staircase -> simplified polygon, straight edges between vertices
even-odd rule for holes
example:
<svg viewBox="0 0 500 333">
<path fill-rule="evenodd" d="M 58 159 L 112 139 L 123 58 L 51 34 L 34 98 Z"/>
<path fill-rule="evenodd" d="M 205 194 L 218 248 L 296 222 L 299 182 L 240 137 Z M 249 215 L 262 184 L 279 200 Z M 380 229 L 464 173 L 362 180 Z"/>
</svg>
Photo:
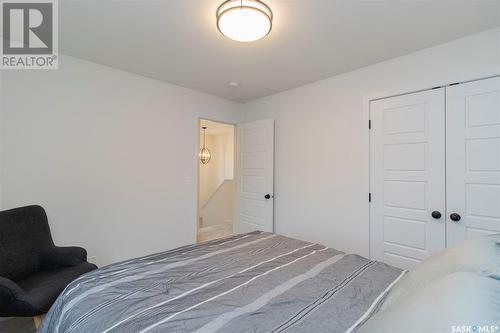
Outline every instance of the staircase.
<svg viewBox="0 0 500 333">
<path fill-rule="evenodd" d="M 234 197 L 234 180 L 226 179 L 218 188 L 201 209 L 198 224 L 198 242 L 224 237 L 231 235 L 233 232 Z"/>
</svg>

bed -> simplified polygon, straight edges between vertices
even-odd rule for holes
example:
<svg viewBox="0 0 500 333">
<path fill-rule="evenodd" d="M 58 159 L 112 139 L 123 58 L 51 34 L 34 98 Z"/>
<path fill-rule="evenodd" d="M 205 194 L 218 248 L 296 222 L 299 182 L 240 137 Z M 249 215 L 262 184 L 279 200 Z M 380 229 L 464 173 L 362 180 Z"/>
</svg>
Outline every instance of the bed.
<svg viewBox="0 0 500 333">
<path fill-rule="evenodd" d="M 405 273 L 400 269 L 353 254 L 348 254 L 320 245 L 265 232 L 251 232 L 205 243 L 187 246 L 165 252 L 110 265 L 84 275 L 71 283 L 59 297 L 47 315 L 39 331 L 43 333 L 100 332 L 311 332 L 354 332 L 379 309 L 389 290 Z"/>
</svg>

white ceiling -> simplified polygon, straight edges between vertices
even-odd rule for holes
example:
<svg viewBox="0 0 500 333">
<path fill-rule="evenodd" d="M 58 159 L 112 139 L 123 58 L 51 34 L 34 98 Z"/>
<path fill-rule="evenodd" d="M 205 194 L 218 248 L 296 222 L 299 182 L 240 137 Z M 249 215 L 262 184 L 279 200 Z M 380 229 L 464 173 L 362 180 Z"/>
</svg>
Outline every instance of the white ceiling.
<svg viewBox="0 0 500 333">
<path fill-rule="evenodd" d="M 215 24 L 215 10 L 223 0 L 166 0 L 162 1 L 140 0 L 60 0 L 60 51 L 63 53 L 237 101 L 244 102 L 322 79 L 495 27 L 500 25 L 500 1 L 447 1 L 443 0 L 425 1 L 416 0 L 368 1 L 265 0 L 274 12 L 274 27 L 270 35 L 264 39 L 253 43 L 238 43 L 225 38 L 218 31 Z M 228 81 L 238 81 L 239 87 L 229 87 Z"/>
</svg>

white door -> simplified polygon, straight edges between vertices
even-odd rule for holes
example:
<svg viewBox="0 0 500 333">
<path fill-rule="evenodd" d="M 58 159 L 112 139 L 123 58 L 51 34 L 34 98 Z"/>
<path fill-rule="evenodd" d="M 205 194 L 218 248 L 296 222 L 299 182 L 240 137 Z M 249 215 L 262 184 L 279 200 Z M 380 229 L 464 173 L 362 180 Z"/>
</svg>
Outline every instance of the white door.
<svg viewBox="0 0 500 333">
<path fill-rule="evenodd" d="M 370 105 L 370 115 L 372 126 L 370 138 L 370 189 L 372 196 L 370 208 L 370 245 L 371 257 L 401 268 L 410 269 L 428 256 L 445 248 L 445 101 L 444 88 L 432 90 L 372 101 Z"/>
<path fill-rule="evenodd" d="M 237 225 L 239 234 L 256 230 L 273 232 L 274 182 L 274 119 L 266 119 L 266 120 L 237 124 L 237 213 L 238 221 Z"/>
<path fill-rule="evenodd" d="M 457 85 L 447 88 L 447 203 L 447 240 L 448 246 L 462 240 L 481 235 L 500 232 L 500 78 L 496 77 Z"/>
</svg>

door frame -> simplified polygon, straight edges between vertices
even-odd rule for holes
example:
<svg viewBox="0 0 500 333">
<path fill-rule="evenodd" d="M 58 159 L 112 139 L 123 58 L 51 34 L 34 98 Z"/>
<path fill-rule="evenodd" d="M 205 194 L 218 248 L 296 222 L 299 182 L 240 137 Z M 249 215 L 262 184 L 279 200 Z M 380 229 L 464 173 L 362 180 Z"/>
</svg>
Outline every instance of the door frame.
<svg viewBox="0 0 500 333">
<path fill-rule="evenodd" d="M 374 247 L 374 242 L 372 238 L 373 231 L 372 203 L 368 199 L 374 185 L 371 164 L 373 150 L 371 146 L 371 132 L 369 127 L 369 123 L 371 116 L 370 106 L 372 101 L 420 92 L 430 90 L 437 88 L 445 88 L 453 85 L 460 84 L 487 79 L 495 77 L 500 77 L 500 72 L 493 74 L 490 73 L 495 71 L 486 72 L 482 71 L 473 75 L 459 76 L 447 80 L 437 81 L 430 81 L 426 83 L 375 93 L 368 94 L 363 97 L 363 107 L 362 118 L 363 124 L 366 124 L 366 131 L 363 131 L 364 135 L 363 141 L 365 142 L 363 155 L 365 159 L 366 170 L 365 171 L 365 176 L 367 180 L 364 187 L 367 198 L 367 204 L 365 212 L 368 223 L 368 239 L 369 243 L 368 254 L 369 259 L 373 259 Z"/>
<path fill-rule="evenodd" d="M 199 194 L 200 186 L 200 163 L 198 155 L 199 155 L 201 141 L 200 128 L 202 120 L 210 121 L 233 126 L 234 129 L 233 134 L 233 178 L 236 183 L 237 166 L 236 162 L 237 158 L 236 153 L 237 149 L 236 144 L 236 131 L 237 123 L 233 123 L 231 122 L 218 120 L 201 116 L 199 116 L 196 121 L 197 126 L 196 127 L 197 132 L 196 133 L 197 137 L 196 144 L 195 158 L 196 164 L 196 175 L 195 179 L 196 187 L 195 185 L 196 193 L 196 201 L 195 224 L 194 237 L 195 243 L 197 243 L 198 229 L 199 206 L 200 202 Z M 233 223 L 232 227 L 233 231 L 233 235 L 236 231 L 236 223 L 237 213 L 236 204 L 237 196 L 237 192 L 235 189 L 233 196 L 234 203 L 233 210 Z"/>
</svg>

